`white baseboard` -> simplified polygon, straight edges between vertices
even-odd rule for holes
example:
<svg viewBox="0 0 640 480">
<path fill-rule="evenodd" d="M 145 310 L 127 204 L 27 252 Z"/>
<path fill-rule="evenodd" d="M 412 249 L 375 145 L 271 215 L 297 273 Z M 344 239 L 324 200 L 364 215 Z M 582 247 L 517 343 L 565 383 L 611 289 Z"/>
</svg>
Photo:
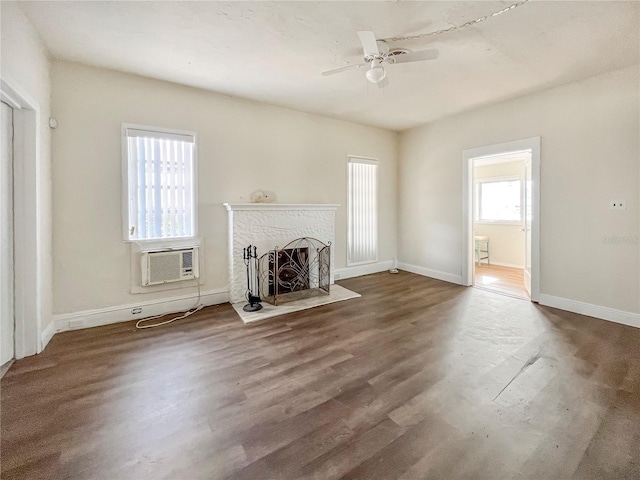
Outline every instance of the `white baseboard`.
<svg viewBox="0 0 640 480">
<path fill-rule="evenodd" d="M 52 320 L 42 332 L 41 335 L 41 343 L 39 352 L 42 352 L 56 332 L 55 326 L 55 322 Z"/>
<path fill-rule="evenodd" d="M 349 278 L 386 271 L 391 269 L 393 265 L 393 261 L 389 260 L 390 261 L 385 261 L 343 268 L 334 269 L 334 279 L 339 280 Z"/>
<path fill-rule="evenodd" d="M 595 305 L 545 294 L 541 294 L 539 300 L 539 304 L 568 311 L 629 326 L 640 328 L 640 314 L 624 311 L 602 306 Z"/>
<path fill-rule="evenodd" d="M 462 284 L 462 276 L 460 275 L 453 274 L 415 265 L 409 264 L 402 262 L 398 262 L 398 268 L 402 270 L 440 280 L 460 285 Z"/>
<path fill-rule="evenodd" d="M 509 263 L 499 262 L 491 261 L 491 265 L 507 267 L 511 268 L 524 269 L 524 265 L 511 264 Z M 485 263 L 484 263 L 481 265 L 485 265 Z"/>
<path fill-rule="evenodd" d="M 189 294 L 175 297 L 152 300 L 128 305 L 123 305 L 92 310 L 61 314 L 54 314 L 53 318 L 56 332 L 86 328 L 139 319 L 153 316 L 185 311 L 193 307 L 198 294 Z M 202 292 L 200 304 L 207 306 L 229 302 L 229 291 L 225 289 Z M 131 313 L 134 308 L 142 308 L 142 312 L 138 314 Z M 70 322 L 77 323 L 70 327 Z"/>
</svg>

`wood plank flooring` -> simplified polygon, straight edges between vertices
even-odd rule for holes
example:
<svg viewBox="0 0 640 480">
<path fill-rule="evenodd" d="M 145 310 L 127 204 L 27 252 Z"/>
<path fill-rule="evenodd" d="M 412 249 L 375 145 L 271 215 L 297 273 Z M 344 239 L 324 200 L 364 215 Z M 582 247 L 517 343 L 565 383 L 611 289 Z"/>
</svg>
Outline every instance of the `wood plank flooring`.
<svg viewBox="0 0 640 480">
<path fill-rule="evenodd" d="M 475 266 L 475 282 L 474 286 L 488 290 L 529 300 L 529 296 L 524 286 L 523 269 L 493 265 L 482 264 Z"/>
<path fill-rule="evenodd" d="M 363 297 L 282 316 L 254 325 L 243 325 L 229 305 L 212 306 L 177 324 L 138 332 L 133 322 L 58 334 L 42 354 L 15 362 L 1 381 L 1 478 L 12 479 L 396 479 L 640 479 L 640 330 L 536 305 L 512 298 L 402 272 L 396 275 L 382 273 L 338 282 Z"/>
</svg>

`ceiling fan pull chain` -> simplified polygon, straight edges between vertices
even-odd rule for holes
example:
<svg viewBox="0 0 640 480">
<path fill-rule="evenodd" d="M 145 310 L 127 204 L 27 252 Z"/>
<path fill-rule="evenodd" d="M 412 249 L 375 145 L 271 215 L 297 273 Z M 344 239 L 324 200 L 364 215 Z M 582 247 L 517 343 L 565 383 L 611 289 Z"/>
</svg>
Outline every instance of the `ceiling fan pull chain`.
<svg viewBox="0 0 640 480">
<path fill-rule="evenodd" d="M 528 2 L 530 0 L 523 0 L 488 15 L 483 16 L 471 21 L 466 22 L 460 25 L 454 26 L 448 28 L 426 33 L 408 36 L 401 36 L 382 39 L 382 41 L 388 42 L 403 41 L 419 39 L 438 35 L 449 32 L 466 28 L 488 20 L 490 18 L 494 17 L 521 6 Z"/>
</svg>

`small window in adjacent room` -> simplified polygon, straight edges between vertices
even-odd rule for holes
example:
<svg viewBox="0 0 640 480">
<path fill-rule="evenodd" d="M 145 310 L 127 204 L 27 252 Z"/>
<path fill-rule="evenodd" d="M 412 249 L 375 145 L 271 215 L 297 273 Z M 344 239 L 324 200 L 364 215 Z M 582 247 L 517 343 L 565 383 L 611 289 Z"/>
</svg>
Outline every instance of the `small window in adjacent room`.
<svg viewBox="0 0 640 480">
<path fill-rule="evenodd" d="M 476 187 L 477 202 L 476 203 L 476 222 L 482 222 L 513 223 L 522 223 L 522 192 L 520 179 L 505 179 L 503 180 L 482 180 L 477 182 Z"/>
<path fill-rule="evenodd" d="M 378 257 L 377 204 L 378 190 L 378 164 L 376 160 L 354 157 L 349 157 L 348 162 L 348 252 L 347 265 L 351 266 L 366 263 L 376 262 Z"/>
<path fill-rule="evenodd" d="M 125 211 L 124 238 L 128 241 L 173 239 L 191 237 L 196 235 L 196 194 L 195 190 L 196 168 L 196 137 L 195 133 L 174 131 L 129 125 L 123 125 L 124 144 L 125 200 Z"/>
</svg>

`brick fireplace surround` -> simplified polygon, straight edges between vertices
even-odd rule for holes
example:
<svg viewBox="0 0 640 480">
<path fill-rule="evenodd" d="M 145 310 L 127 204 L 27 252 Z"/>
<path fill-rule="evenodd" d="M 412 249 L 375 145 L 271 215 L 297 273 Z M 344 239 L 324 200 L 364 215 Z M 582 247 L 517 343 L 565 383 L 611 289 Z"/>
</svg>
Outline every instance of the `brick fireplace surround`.
<svg viewBox="0 0 640 480">
<path fill-rule="evenodd" d="M 283 247 L 290 242 L 301 237 L 313 237 L 325 243 L 331 242 L 331 283 L 333 285 L 335 225 L 335 212 L 339 205 L 333 204 L 283 204 L 251 203 L 224 203 L 228 213 L 229 283 L 230 303 L 245 302 L 246 282 L 246 269 L 243 259 L 243 249 L 249 245 L 257 246 L 259 256 L 277 247 Z"/>
</svg>

